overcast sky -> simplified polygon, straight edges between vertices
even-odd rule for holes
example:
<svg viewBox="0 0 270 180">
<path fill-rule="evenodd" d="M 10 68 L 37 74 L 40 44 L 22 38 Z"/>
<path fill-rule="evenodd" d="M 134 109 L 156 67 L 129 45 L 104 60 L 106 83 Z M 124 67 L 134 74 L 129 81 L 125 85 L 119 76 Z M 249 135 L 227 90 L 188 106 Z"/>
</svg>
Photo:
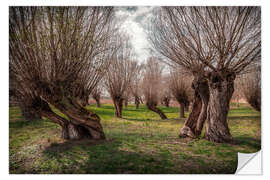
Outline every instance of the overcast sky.
<svg viewBox="0 0 270 180">
<path fill-rule="evenodd" d="M 148 41 L 147 40 L 147 35 L 146 33 L 147 27 L 149 23 L 149 19 L 151 18 L 153 9 L 157 7 L 143 6 L 138 6 L 136 7 L 118 7 L 116 13 L 117 16 L 122 16 L 125 18 L 124 22 L 122 26 L 123 30 L 124 30 L 130 35 L 131 39 L 131 43 L 137 56 L 139 62 L 145 61 L 150 55 L 149 52 L 150 45 Z"/>
</svg>

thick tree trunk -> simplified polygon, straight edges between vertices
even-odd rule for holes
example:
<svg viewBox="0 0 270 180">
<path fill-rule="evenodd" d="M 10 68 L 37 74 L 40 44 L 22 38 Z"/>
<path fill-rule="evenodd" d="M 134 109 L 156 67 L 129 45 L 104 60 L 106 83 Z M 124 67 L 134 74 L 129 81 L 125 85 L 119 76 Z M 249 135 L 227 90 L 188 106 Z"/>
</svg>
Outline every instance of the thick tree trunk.
<svg viewBox="0 0 270 180">
<path fill-rule="evenodd" d="M 105 136 L 102 127 L 100 123 L 100 118 L 95 114 L 79 106 L 80 105 L 74 102 L 67 105 L 67 103 L 63 104 L 54 104 L 55 107 L 59 109 L 62 113 L 66 114 L 70 120 L 69 121 L 53 112 L 49 106 L 48 103 L 42 100 L 37 100 L 39 101 L 34 104 L 39 106 L 39 108 L 36 106 L 37 107 L 37 111 L 41 112 L 41 115 L 49 119 L 58 124 L 62 127 L 62 135 L 61 135 L 63 139 L 77 140 L 83 138 L 87 138 L 99 140 L 101 139 L 105 139 Z"/>
<path fill-rule="evenodd" d="M 85 137 L 91 139 L 100 140 L 105 139 L 105 134 L 104 134 L 102 126 L 100 122 L 100 118 L 94 113 L 82 107 L 78 100 L 62 97 L 62 101 L 51 101 L 52 104 L 69 118 L 69 121 L 59 116 L 52 111 L 49 106 L 48 103 L 42 100 L 38 99 L 35 104 L 39 106 L 41 110 L 42 116 L 46 117 L 54 122 L 59 124 L 62 128 L 62 137 L 65 139 L 77 140 Z"/>
<path fill-rule="evenodd" d="M 179 137 L 188 137 L 195 138 L 199 136 L 200 136 L 203 126 L 204 123 L 207 117 L 207 108 L 209 96 L 209 92 L 208 85 L 206 79 L 202 76 L 196 76 L 193 81 L 192 86 L 194 90 L 194 97 L 191 109 L 191 111 L 188 118 L 185 122 L 183 127 L 181 128 L 180 132 Z"/>
<path fill-rule="evenodd" d="M 113 98 L 113 101 L 115 109 L 115 117 L 120 118 L 122 118 L 122 113 L 123 103 L 123 99 L 119 98 L 115 98 L 114 100 Z"/>
<path fill-rule="evenodd" d="M 232 96 L 234 89 L 234 83 L 235 75 L 230 74 L 221 76 L 213 73 L 208 76 L 209 80 L 208 79 L 210 97 L 208 106 L 207 111 L 207 121 L 206 125 L 205 138 L 210 141 L 217 142 L 228 142 L 232 141 L 232 137 L 230 133 L 227 121 L 227 115 L 229 110 L 230 100 Z"/>
<path fill-rule="evenodd" d="M 184 112 L 186 111 L 184 111 L 185 107 L 184 103 L 180 103 L 180 118 L 185 118 Z"/>
<path fill-rule="evenodd" d="M 147 101 L 146 105 L 148 109 L 158 114 L 161 118 L 162 119 L 167 119 L 166 115 L 158 108 L 157 109 L 156 105 L 152 104 L 148 102 Z"/>
<path fill-rule="evenodd" d="M 68 108 L 67 110 L 64 106 L 64 108 L 60 106 L 57 106 L 57 108 L 67 115 L 70 120 L 70 123 L 68 127 L 69 129 L 69 134 L 73 136 L 74 138 L 72 139 L 79 139 L 83 137 L 87 137 L 93 139 L 99 140 L 100 139 L 105 139 L 105 135 L 103 131 L 102 125 L 101 125 L 99 116 L 98 116 L 94 113 L 86 109 L 75 104 L 77 102 L 72 102 Z"/>
<path fill-rule="evenodd" d="M 198 93 L 198 92 L 195 91 L 193 102 L 191 107 L 191 111 L 188 118 L 185 122 L 183 126 L 180 131 L 179 136 L 179 137 L 183 137 L 183 138 L 187 137 L 196 138 L 195 131 L 196 131 L 197 121 L 201 111 L 202 103 L 201 99 Z"/>
<path fill-rule="evenodd" d="M 197 87 L 198 91 L 199 94 L 202 102 L 201 111 L 198 118 L 195 131 L 195 134 L 197 137 L 200 136 L 201 132 L 203 128 L 203 126 L 207 118 L 207 110 L 209 99 L 209 89 L 207 81 L 205 79 L 201 79 L 200 82 Z"/>
</svg>

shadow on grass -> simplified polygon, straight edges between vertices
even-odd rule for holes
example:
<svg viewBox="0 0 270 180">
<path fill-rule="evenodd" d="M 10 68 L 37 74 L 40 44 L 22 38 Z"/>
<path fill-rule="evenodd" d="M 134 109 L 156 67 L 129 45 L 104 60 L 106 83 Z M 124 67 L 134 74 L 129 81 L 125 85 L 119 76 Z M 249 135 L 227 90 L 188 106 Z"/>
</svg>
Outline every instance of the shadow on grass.
<svg viewBox="0 0 270 180">
<path fill-rule="evenodd" d="M 97 142 L 89 140 L 83 140 L 79 141 L 69 141 L 62 143 L 57 144 L 55 143 L 45 149 L 42 153 L 49 159 L 56 159 L 56 161 L 61 163 L 66 161 L 70 161 L 72 162 L 68 167 L 62 168 L 60 173 L 67 173 L 108 174 L 143 174 L 152 173 L 159 174 L 170 173 L 174 173 L 171 167 L 173 167 L 173 163 L 164 157 L 165 158 L 158 158 L 158 159 L 151 155 L 141 154 L 130 151 L 120 150 L 122 142 L 118 140 L 106 141 Z M 85 159 L 84 161 L 80 161 L 81 159 Z M 76 167 L 75 169 L 71 167 Z"/>
<path fill-rule="evenodd" d="M 43 120 L 38 120 L 28 121 L 21 119 L 23 120 L 11 121 L 9 123 L 9 127 L 12 128 L 18 128 L 29 127 L 33 127 L 37 128 L 40 127 L 44 127 L 42 128 L 47 127 L 56 126 L 56 124 L 54 124 L 47 120 L 41 119 Z"/>
<path fill-rule="evenodd" d="M 234 143 L 234 144 L 239 145 L 244 145 L 255 148 L 256 149 L 260 150 L 261 148 L 261 140 L 249 137 L 239 136 L 235 137 L 233 137 Z"/>
<path fill-rule="evenodd" d="M 81 174 L 169 174 L 192 173 L 234 173 L 236 166 L 235 162 L 228 167 L 217 165 L 215 160 L 208 160 L 206 161 L 201 158 L 190 155 L 189 154 L 181 153 L 181 158 L 174 162 L 172 154 L 168 151 L 163 151 L 152 154 L 147 154 L 140 152 L 136 152 L 137 145 L 131 144 L 124 144 L 129 146 L 129 148 L 125 148 L 122 141 L 118 139 L 113 140 L 97 142 L 89 140 L 73 141 L 68 141 L 63 143 L 53 144 L 46 148 L 42 153 L 47 157 L 47 161 L 57 163 L 57 170 L 49 167 L 49 173 L 74 174 L 72 173 Z M 50 166 L 55 167 L 55 164 Z"/>
<path fill-rule="evenodd" d="M 258 116 L 254 115 L 256 116 L 228 116 L 227 119 L 230 120 L 261 120 L 261 118 L 262 117 Z"/>
<path fill-rule="evenodd" d="M 140 118 L 134 118 L 124 117 L 122 118 L 129 121 L 142 122 L 170 122 L 174 124 L 184 123 L 186 119 L 187 118 L 183 118 L 179 119 L 175 118 L 163 119 L 165 120 L 161 119 L 156 119 Z"/>
</svg>

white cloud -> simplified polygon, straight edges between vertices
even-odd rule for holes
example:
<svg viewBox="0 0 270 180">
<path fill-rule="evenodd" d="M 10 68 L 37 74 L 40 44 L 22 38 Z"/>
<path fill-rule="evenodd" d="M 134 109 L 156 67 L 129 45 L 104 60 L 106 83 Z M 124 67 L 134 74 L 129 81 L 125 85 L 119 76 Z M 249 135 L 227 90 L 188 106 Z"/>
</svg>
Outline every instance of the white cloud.
<svg viewBox="0 0 270 180">
<path fill-rule="evenodd" d="M 136 56 L 137 54 L 138 61 L 142 62 L 142 61 L 146 60 L 148 56 L 150 56 L 148 49 L 150 48 L 150 44 L 147 40 L 147 36 L 145 31 L 145 27 L 147 27 L 147 23 L 149 23 L 149 19 L 151 16 L 152 11 L 154 7 L 137 7 L 135 11 L 129 11 L 125 8 L 119 8 L 116 13 L 117 16 L 120 16 L 125 17 L 125 21 L 122 26 L 123 30 L 127 32 L 131 37 L 131 43 L 134 49 Z"/>
</svg>

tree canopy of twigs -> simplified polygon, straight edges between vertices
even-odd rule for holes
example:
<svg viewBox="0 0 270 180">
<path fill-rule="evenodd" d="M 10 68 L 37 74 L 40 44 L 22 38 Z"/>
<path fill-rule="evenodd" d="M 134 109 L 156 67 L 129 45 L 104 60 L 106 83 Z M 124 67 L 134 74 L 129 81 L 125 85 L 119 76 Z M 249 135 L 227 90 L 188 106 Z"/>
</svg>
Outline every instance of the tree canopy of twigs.
<svg viewBox="0 0 270 180">
<path fill-rule="evenodd" d="M 169 59 L 173 62 L 178 64 L 194 73 L 200 69 L 206 70 L 217 71 L 226 70 L 238 74 L 246 68 L 246 66 L 260 58 L 261 46 L 260 8 L 256 7 L 164 7 L 156 11 L 150 31 L 150 40 L 154 48 L 161 54 Z"/>
</svg>

